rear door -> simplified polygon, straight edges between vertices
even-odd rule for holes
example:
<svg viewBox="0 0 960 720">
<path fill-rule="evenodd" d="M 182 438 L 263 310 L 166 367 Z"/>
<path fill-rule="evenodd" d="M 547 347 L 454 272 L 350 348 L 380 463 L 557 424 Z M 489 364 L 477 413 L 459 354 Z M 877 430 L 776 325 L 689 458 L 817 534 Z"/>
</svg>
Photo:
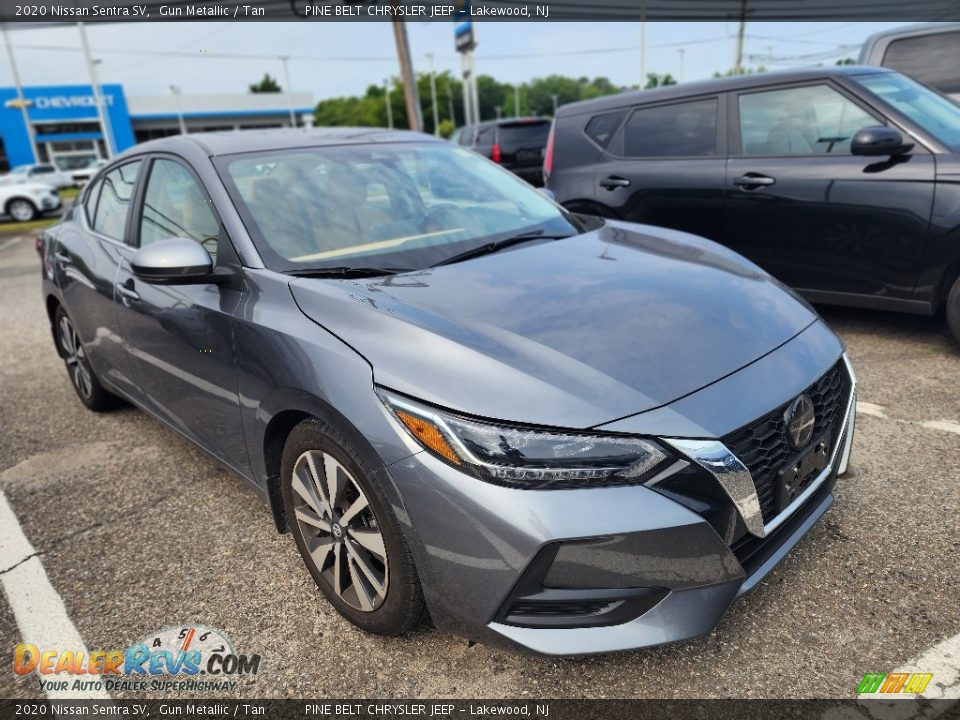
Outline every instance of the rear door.
<svg viewBox="0 0 960 720">
<path fill-rule="evenodd" d="M 630 221 L 657 225 L 689 232 L 722 242 L 724 238 L 724 180 L 725 176 L 724 95 L 711 95 L 696 98 L 638 107 L 633 110 L 596 164 L 596 200 L 613 211 L 614 215 Z"/>
<path fill-rule="evenodd" d="M 501 164 L 528 182 L 536 186 L 542 185 L 542 170 L 544 153 L 551 124 L 547 119 L 532 118 L 500 123 L 498 130 L 498 143 L 500 150 Z"/>
<path fill-rule="evenodd" d="M 187 436 L 237 470 L 249 475 L 248 461 L 241 424 L 234 354 L 234 312 L 241 299 L 240 285 L 205 283 L 182 285 L 149 284 L 134 276 L 127 261 L 123 263 L 117 279 L 122 332 L 131 360 L 133 374 L 148 407 Z M 196 174 L 179 157 L 160 155 L 153 157 L 143 172 L 133 239 L 138 247 L 174 237 L 190 238 L 208 249 L 217 266 L 233 266 L 239 271 L 239 263 L 207 193 Z"/>
<path fill-rule="evenodd" d="M 79 335 L 90 362 L 98 376 L 117 387 L 131 397 L 137 397 L 117 320 L 115 300 L 115 282 L 121 265 L 128 250 L 131 205 L 138 176 L 143 163 L 138 159 L 118 165 L 105 174 L 84 194 L 74 212 L 74 222 L 63 223 L 56 234 L 54 253 L 57 280 L 66 310 Z"/>
<path fill-rule="evenodd" d="M 899 158 L 853 156 L 850 151 L 851 137 L 862 127 L 887 124 L 884 116 L 827 79 L 812 83 L 739 92 L 731 98 L 732 153 L 727 166 L 728 244 L 791 286 L 807 291 L 813 300 L 846 302 L 850 294 L 906 299 L 911 297 L 926 241 L 933 197 L 934 157 L 918 145 L 911 153 Z"/>
</svg>

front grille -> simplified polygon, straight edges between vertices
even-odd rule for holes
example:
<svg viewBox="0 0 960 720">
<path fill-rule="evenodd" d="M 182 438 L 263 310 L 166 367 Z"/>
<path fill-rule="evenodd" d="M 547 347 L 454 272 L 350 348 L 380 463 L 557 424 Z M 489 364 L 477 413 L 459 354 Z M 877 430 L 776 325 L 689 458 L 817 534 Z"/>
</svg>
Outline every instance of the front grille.
<svg viewBox="0 0 960 720">
<path fill-rule="evenodd" d="M 778 475 L 786 463 L 796 452 L 789 441 L 783 417 L 789 402 L 745 427 L 735 431 L 722 439 L 727 448 L 740 459 L 749 470 L 754 480 L 764 523 L 770 522 L 776 514 L 776 491 Z M 813 437 L 819 437 L 825 433 L 831 433 L 831 441 L 836 442 L 838 434 L 835 427 L 842 421 L 842 416 L 849 393 L 849 383 L 842 359 L 805 391 L 813 401 L 816 418 Z"/>
</svg>

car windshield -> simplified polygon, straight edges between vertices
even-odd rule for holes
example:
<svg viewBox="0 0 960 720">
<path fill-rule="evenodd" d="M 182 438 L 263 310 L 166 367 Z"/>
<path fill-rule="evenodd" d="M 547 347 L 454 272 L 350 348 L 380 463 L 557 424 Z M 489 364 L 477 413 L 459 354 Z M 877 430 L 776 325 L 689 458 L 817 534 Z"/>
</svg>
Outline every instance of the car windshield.
<svg viewBox="0 0 960 720">
<path fill-rule="evenodd" d="M 855 80 L 895 108 L 954 152 L 960 152 L 960 106 L 952 100 L 905 76 L 897 73 L 883 73 L 874 75 L 856 76 Z"/>
<path fill-rule="evenodd" d="M 579 232 L 578 222 L 526 183 L 469 150 L 438 142 L 324 146 L 227 156 L 218 160 L 218 168 L 268 268 L 284 271 L 337 267 L 421 270 L 478 246 L 528 233 L 545 237 L 565 236 Z"/>
</svg>

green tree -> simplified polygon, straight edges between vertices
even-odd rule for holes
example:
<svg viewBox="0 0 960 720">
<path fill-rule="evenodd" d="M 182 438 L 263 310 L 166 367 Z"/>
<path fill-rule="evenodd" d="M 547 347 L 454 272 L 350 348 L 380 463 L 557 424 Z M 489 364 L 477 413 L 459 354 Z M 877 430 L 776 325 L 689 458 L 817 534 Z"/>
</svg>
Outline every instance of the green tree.
<svg viewBox="0 0 960 720">
<path fill-rule="evenodd" d="M 846 58 L 838 59 L 834 65 L 840 66 L 849 65 L 855 65 L 858 63 L 852 58 L 848 57 Z"/>
<path fill-rule="evenodd" d="M 249 93 L 278 93 L 282 92 L 282 88 L 275 79 L 268 73 L 264 73 L 263 77 L 259 82 L 249 85 Z"/>
<path fill-rule="evenodd" d="M 647 80 L 644 89 L 650 89 L 677 84 L 677 81 L 668 73 L 663 74 L 651 73 L 647 73 Z"/>
</svg>

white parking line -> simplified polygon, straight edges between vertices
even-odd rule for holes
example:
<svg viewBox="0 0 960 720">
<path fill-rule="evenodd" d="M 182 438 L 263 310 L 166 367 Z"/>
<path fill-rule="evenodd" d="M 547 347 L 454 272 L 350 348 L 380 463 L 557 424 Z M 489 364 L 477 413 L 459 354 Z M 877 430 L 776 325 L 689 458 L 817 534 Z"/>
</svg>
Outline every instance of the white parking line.
<svg viewBox="0 0 960 720">
<path fill-rule="evenodd" d="M 23 239 L 23 236 L 19 236 L 0 242 L 0 251 L 4 250 L 4 249 L 13 245 L 19 242 Z"/>
<path fill-rule="evenodd" d="M 927 421 L 920 423 L 922 427 L 929 429 L 944 431 L 960 435 L 960 424 L 949 421 Z"/>
<path fill-rule="evenodd" d="M 887 416 L 884 407 L 880 405 L 863 401 L 857 401 L 856 406 L 856 412 L 859 414 L 880 418 L 886 418 Z"/>
<path fill-rule="evenodd" d="M 0 577 L 5 595 L 14 615 L 20 631 L 20 642 L 36 645 L 39 650 L 82 651 L 86 658 L 89 654 L 79 633 L 69 618 L 62 600 L 52 586 L 36 551 L 24 534 L 17 518 L 4 494 L 0 493 Z M 65 690 L 49 690 L 45 692 L 51 700 L 110 699 L 109 694 L 104 691 L 83 691 L 71 689 L 72 677 Z M 51 680 L 61 680 L 69 675 L 54 675 Z M 36 682 L 34 675 L 30 681 Z"/>
</svg>

